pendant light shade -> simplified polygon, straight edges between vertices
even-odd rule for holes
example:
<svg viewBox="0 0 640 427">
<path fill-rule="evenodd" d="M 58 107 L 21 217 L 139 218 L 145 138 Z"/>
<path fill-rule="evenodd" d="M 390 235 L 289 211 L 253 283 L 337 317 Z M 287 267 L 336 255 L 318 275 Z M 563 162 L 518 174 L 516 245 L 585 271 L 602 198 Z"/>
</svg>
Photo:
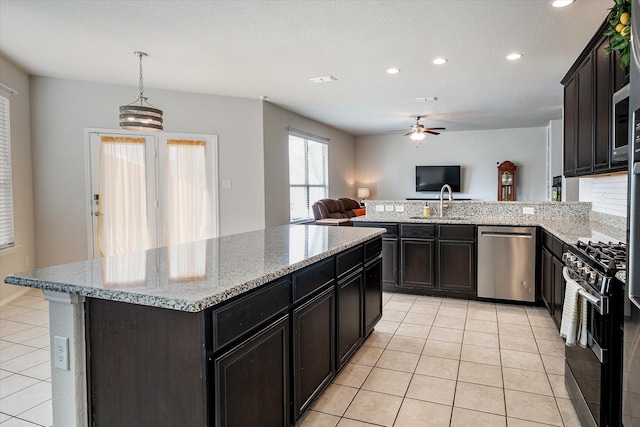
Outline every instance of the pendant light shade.
<svg viewBox="0 0 640 427">
<path fill-rule="evenodd" d="M 137 51 L 133 54 L 139 57 L 139 95 L 132 103 L 119 107 L 120 129 L 125 130 L 147 132 L 155 132 L 163 130 L 163 114 L 162 110 L 155 108 L 147 102 L 147 98 L 144 96 L 142 60 L 148 54 Z"/>
</svg>

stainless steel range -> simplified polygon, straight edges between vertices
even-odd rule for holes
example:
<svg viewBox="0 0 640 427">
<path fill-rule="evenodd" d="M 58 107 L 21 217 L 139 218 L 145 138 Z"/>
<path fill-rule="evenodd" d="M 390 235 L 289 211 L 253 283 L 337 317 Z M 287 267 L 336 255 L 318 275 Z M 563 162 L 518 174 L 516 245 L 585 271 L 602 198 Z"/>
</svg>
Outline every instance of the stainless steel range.
<svg viewBox="0 0 640 427">
<path fill-rule="evenodd" d="M 623 298 L 624 293 L 623 284 L 615 278 L 616 272 L 626 270 L 626 245 L 616 242 L 608 242 L 580 241 L 570 246 L 563 256 L 565 266 L 562 272 L 566 281 L 575 281 L 579 286 L 579 294 L 587 300 L 587 344 L 586 349 L 580 346 L 566 347 L 565 381 L 574 405 L 584 426 L 619 426 L 621 415 L 621 385 Z"/>
</svg>

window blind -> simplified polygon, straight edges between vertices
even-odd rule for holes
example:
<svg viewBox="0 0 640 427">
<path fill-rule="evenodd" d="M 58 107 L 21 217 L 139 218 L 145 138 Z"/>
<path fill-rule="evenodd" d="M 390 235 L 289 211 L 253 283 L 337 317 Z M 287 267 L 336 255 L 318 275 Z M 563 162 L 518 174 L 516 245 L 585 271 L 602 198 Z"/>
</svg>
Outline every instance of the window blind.
<svg viewBox="0 0 640 427">
<path fill-rule="evenodd" d="M 13 210 L 12 187 L 11 153 L 9 103 L 9 99 L 4 96 L 0 95 L 0 250 L 10 247 L 14 245 L 14 231 Z"/>
<path fill-rule="evenodd" d="M 313 140 L 312 138 L 291 132 L 289 136 L 289 168 L 290 190 L 290 222 L 298 222 L 314 218 L 311 206 L 317 200 L 328 197 L 328 146 L 326 142 Z"/>
</svg>

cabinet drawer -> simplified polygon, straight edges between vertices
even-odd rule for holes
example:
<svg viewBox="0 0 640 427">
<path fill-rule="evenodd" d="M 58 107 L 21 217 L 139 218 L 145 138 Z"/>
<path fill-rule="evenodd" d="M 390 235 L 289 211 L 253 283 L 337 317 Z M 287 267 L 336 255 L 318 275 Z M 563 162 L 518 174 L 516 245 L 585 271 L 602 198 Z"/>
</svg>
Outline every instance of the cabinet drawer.
<svg viewBox="0 0 640 427">
<path fill-rule="evenodd" d="M 335 263 L 334 256 L 323 261 L 321 261 L 301 271 L 293 274 L 293 301 L 296 302 L 308 295 L 333 281 L 335 270 Z"/>
<path fill-rule="evenodd" d="M 418 237 L 431 238 L 435 237 L 435 225 L 409 224 L 400 224 L 400 229 L 401 237 Z"/>
<path fill-rule="evenodd" d="M 397 236 L 398 232 L 398 224 L 396 223 L 374 222 L 370 222 L 354 221 L 354 226 L 359 227 L 385 228 L 387 231 L 383 236 L 387 237 L 388 236 Z"/>
<path fill-rule="evenodd" d="M 336 256 L 337 270 L 337 276 L 341 277 L 354 270 L 362 266 L 364 258 L 364 248 L 362 244 L 353 248 L 347 250 L 341 253 Z"/>
<path fill-rule="evenodd" d="M 288 277 L 276 282 L 212 311 L 213 329 L 213 352 L 217 351 L 288 307 L 290 300 L 290 282 Z"/>
<path fill-rule="evenodd" d="M 377 256 L 381 253 L 382 249 L 382 239 L 383 238 L 379 237 L 374 240 L 365 243 L 365 259 L 368 260 L 373 258 Z"/>
<path fill-rule="evenodd" d="M 475 240 L 475 226 L 471 225 L 439 225 L 439 236 L 441 239 L 460 240 Z"/>
</svg>

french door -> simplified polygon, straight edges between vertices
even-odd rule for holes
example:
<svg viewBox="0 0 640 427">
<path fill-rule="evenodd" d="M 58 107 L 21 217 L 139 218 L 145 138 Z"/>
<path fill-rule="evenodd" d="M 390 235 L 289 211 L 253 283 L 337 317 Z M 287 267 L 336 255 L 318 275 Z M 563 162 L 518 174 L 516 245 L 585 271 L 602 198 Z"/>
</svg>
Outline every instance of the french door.
<svg viewBox="0 0 640 427">
<path fill-rule="evenodd" d="M 151 135 L 89 130 L 88 173 L 89 198 L 91 203 L 90 216 L 89 257 L 95 258 L 139 251 L 160 246 L 181 244 L 218 236 L 217 191 L 217 137 L 213 135 L 200 135 L 163 133 Z"/>
</svg>

